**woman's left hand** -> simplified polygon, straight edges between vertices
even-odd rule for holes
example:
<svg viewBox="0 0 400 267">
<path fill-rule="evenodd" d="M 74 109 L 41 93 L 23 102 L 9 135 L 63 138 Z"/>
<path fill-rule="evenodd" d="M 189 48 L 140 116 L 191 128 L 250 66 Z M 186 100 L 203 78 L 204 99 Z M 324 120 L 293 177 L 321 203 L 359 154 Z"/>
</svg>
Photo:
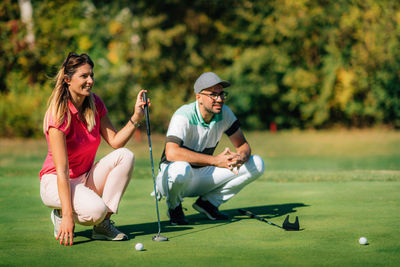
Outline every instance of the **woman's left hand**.
<svg viewBox="0 0 400 267">
<path fill-rule="evenodd" d="M 135 107 L 134 114 L 132 115 L 131 120 L 136 123 L 138 123 L 143 119 L 144 115 L 144 108 L 146 103 L 147 102 L 143 101 L 143 93 L 146 92 L 147 94 L 147 90 L 142 90 L 138 93 Z M 148 98 L 147 100 L 150 107 L 150 99 Z"/>
</svg>

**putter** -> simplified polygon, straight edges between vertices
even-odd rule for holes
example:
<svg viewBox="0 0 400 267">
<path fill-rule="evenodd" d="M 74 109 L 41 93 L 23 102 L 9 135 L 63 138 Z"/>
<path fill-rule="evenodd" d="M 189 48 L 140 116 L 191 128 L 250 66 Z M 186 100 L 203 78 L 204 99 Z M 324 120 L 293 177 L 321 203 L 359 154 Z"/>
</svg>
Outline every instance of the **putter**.
<svg viewBox="0 0 400 267">
<path fill-rule="evenodd" d="M 300 229 L 298 217 L 297 215 L 294 223 L 290 223 L 289 220 L 289 216 L 288 214 L 282 226 L 280 226 L 269 221 L 260 216 L 256 215 L 249 211 L 241 209 L 238 209 L 238 212 L 244 215 L 246 215 L 250 217 L 267 223 L 270 225 L 278 227 L 288 231 L 299 231 Z"/>
<path fill-rule="evenodd" d="M 152 237 L 153 242 L 154 241 L 168 241 L 168 238 L 160 234 L 161 232 L 161 226 L 160 221 L 158 204 L 155 177 L 154 166 L 152 152 L 151 139 L 150 122 L 148 106 L 148 102 L 147 97 L 145 92 L 143 92 L 143 101 L 146 103 L 144 107 L 145 115 L 146 119 L 146 123 L 148 139 L 150 154 L 151 163 L 152 169 L 153 181 L 155 196 L 156 209 L 157 213 L 158 227 L 158 233 Z"/>
</svg>

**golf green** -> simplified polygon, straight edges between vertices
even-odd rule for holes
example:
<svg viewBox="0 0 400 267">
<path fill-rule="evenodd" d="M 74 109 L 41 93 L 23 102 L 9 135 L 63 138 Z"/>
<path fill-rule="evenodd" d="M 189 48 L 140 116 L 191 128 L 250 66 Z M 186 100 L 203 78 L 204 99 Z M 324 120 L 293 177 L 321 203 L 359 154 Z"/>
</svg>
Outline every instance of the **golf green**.
<svg viewBox="0 0 400 267">
<path fill-rule="evenodd" d="M 120 206 L 119 214 L 113 216 L 116 226 L 131 237 L 129 241 L 121 242 L 94 241 L 90 239 L 91 228 L 77 225 L 75 245 L 66 247 L 59 245 L 52 235 L 53 226 L 50 220 L 50 209 L 42 204 L 39 194 L 39 183 L 37 175 L 46 153 L 46 145 L 43 141 L 25 140 L 0 140 L 0 262 L 0 266 L 88 266 L 155 266 L 300 266 L 397 266 L 400 259 L 400 207 L 400 133 L 389 131 L 343 132 L 295 132 L 275 134 L 263 133 L 249 133 L 248 138 L 253 147 L 253 152 L 262 155 L 268 168 L 264 175 L 241 191 L 239 195 L 219 208 L 232 218 L 227 221 L 209 221 L 191 207 L 194 198 L 186 198 L 182 205 L 191 224 L 184 226 L 169 226 L 164 199 L 160 201 L 161 233 L 170 239 L 166 242 L 155 242 L 150 239 L 157 231 L 157 219 L 154 198 L 150 196 L 153 186 L 147 144 L 144 140 L 137 145 L 128 144 L 137 156 L 134 174 Z M 298 215 L 302 231 L 287 231 L 237 213 L 238 208 L 246 209 L 280 226 L 288 214 L 293 222 Z M 155 136 L 153 142 L 156 163 L 163 145 L 161 137 Z M 363 236 L 368 239 L 369 245 L 360 245 L 357 240 Z M 144 244 L 145 251 L 136 251 L 134 247 L 139 242 Z M 99 157 L 107 153 L 110 149 L 102 147 Z"/>
</svg>

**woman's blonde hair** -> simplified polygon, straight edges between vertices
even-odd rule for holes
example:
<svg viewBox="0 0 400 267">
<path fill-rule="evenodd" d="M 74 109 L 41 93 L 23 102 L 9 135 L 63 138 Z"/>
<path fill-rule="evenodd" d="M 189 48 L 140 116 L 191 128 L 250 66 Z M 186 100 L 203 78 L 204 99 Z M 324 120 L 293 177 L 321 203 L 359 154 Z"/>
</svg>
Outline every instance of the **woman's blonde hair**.
<svg viewBox="0 0 400 267">
<path fill-rule="evenodd" d="M 71 79 L 74 74 L 80 66 L 87 64 L 93 69 L 94 63 L 87 54 L 82 54 L 80 55 L 70 52 L 64 61 L 58 73 L 55 78 L 56 84 L 51 95 L 48 100 L 48 108 L 43 122 L 44 132 L 48 132 L 49 123 L 49 119 L 52 118 L 53 122 L 57 127 L 63 124 L 67 118 L 67 124 L 66 128 L 70 127 L 71 115 L 68 106 L 70 95 L 67 82 L 65 80 L 65 76 Z M 90 96 L 85 98 L 82 107 L 82 114 L 87 126 L 89 132 L 93 129 L 96 124 L 95 120 L 96 108 L 93 95 L 91 92 Z"/>
</svg>

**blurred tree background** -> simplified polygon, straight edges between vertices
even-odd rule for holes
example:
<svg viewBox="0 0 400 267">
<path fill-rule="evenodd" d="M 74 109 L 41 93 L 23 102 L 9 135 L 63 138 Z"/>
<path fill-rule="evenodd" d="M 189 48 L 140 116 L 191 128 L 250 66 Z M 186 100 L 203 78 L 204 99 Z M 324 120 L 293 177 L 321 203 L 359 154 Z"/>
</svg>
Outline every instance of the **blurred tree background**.
<svg viewBox="0 0 400 267">
<path fill-rule="evenodd" d="M 114 124 L 118 126 L 126 123 L 133 109 L 137 92 L 142 88 L 148 89 L 153 105 L 151 109 L 152 129 L 165 132 L 173 112 L 182 104 L 194 100 L 193 83 L 202 72 L 213 71 L 232 83 L 227 103 L 241 120 L 243 127 L 249 130 L 266 130 L 274 122 L 278 128 L 328 128 L 338 125 L 346 127 L 368 127 L 378 125 L 400 128 L 400 2 L 389 0 L 262 0 L 258 1 L 238 0 L 196 0 L 190 1 L 168 0 L 113 0 L 72 0 L 68 1 L 2 0 L 0 7 L 0 136 L 13 136 L 32 137 L 41 135 L 42 121 L 48 98 L 54 85 L 53 79 L 68 52 L 88 53 L 95 62 L 95 93 L 103 98 Z"/>
</svg>

